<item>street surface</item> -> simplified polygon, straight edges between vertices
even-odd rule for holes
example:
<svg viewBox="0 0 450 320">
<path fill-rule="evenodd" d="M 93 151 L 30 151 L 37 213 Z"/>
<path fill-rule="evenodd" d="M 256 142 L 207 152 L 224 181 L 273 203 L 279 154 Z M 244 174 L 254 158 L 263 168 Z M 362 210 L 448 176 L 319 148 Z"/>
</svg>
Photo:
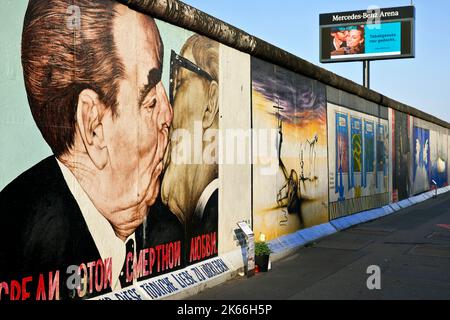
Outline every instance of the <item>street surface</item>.
<svg viewBox="0 0 450 320">
<path fill-rule="evenodd" d="M 299 249 L 294 255 L 272 264 L 272 269 L 267 273 L 258 273 L 254 278 L 239 277 L 219 286 L 208 289 L 189 299 L 198 300 L 222 299 L 227 300 L 263 300 L 346 299 L 450 299 L 450 192 L 440 196 L 381 219 L 367 223 L 327 237 L 307 247 Z M 368 279 L 373 273 L 367 274 L 368 266 L 378 266 L 381 271 L 381 290 L 369 290 L 367 286 Z"/>
</svg>

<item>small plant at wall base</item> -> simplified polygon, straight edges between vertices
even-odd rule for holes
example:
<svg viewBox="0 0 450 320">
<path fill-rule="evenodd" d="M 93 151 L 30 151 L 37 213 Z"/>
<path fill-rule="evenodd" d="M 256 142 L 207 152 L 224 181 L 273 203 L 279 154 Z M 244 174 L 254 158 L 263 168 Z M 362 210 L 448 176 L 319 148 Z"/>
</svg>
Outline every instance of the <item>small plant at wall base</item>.
<svg viewBox="0 0 450 320">
<path fill-rule="evenodd" d="M 255 245 L 255 255 L 257 256 L 270 255 L 272 252 L 270 248 L 266 242 L 256 242 Z"/>
<path fill-rule="evenodd" d="M 262 241 L 255 243 L 255 262 L 259 267 L 260 271 L 265 272 L 267 272 L 268 268 L 269 261 L 270 255 L 272 252 L 270 248 L 266 242 Z"/>
</svg>

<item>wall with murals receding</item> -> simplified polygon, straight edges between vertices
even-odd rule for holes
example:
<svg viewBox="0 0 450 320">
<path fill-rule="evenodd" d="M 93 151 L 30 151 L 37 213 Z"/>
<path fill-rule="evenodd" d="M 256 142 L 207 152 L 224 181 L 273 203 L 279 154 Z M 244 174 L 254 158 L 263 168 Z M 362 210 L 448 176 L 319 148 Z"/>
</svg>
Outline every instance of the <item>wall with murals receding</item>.
<svg viewBox="0 0 450 320">
<path fill-rule="evenodd" d="M 0 94 L 2 98 L 0 126 L 0 219 L 5 231 L 0 234 L 0 299 L 52 300 L 57 299 L 160 299 L 244 267 L 247 251 L 237 223 L 245 222 L 252 227 L 256 239 L 271 240 L 339 218 L 399 201 L 432 189 L 449 185 L 450 128 L 415 110 L 396 106 L 389 100 L 373 98 L 359 86 L 356 90 L 343 79 L 332 87 L 330 80 L 338 77 L 300 61 L 290 70 L 286 61 L 265 61 L 257 49 L 254 55 L 239 50 L 245 45 L 227 45 L 216 39 L 211 28 L 201 34 L 179 26 L 183 21 L 165 22 L 112 0 L 46 0 L 16 1 L 6 0 L 0 21 Z M 28 290 L 9 290 L 25 283 L 29 285 Z"/>
<path fill-rule="evenodd" d="M 447 130 L 436 125 L 414 117 L 412 132 L 412 144 L 411 148 L 413 157 L 412 174 L 412 193 L 416 194 L 436 188 L 440 188 L 448 185 L 448 144 L 446 132 Z"/>
</svg>

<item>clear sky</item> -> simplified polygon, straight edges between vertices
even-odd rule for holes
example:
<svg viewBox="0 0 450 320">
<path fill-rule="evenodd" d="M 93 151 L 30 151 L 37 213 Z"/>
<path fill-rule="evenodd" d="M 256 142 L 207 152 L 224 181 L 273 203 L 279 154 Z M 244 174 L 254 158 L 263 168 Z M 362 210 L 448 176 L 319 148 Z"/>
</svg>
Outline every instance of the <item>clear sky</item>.
<svg viewBox="0 0 450 320">
<path fill-rule="evenodd" d="M 184 2 L 268 42 L 313 63 L 358 83 L 362 84 L 362 62 L 352 62 L 333 64 L 320 64 L 319 59 L 319 14 L 324 13 L 344 11 L 364 10 L 373 4 L 381 8 L 411 5 L 411 0 L 341 0 L 337 1 L 321 0 L 184 0 Z M 371 62 L 371 88 L 387 96 L 422 110 L 450 122 L 450 32 L 448 26 L 450 11 L 450 0 L 413 0 L 416 10 L 416 58 L 412 59 L 377 61 Z"/>
</svg>

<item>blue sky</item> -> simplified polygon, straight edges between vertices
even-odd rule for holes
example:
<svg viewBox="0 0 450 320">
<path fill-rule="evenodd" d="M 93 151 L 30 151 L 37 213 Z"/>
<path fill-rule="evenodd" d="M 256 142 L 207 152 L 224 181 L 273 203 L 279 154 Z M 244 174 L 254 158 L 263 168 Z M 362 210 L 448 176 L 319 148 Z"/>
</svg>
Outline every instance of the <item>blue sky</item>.
<svg viewBox="0 0 450 320">
<path fill-rule="evenodd" d="M 332 64 L 320 64 L 319 59 L 319 13 L 359 10 L 363 10 L 374 4 L 382 8 L 411 5 L 411 0 L 358 0 L 342 0 L 336 1 L 322 0 L 184 0 L 184 2 L 264 40 L 313 63 L 356 82 L 362 84 L 362 62 L 356 62 Z M 450 122 L 450 34 L 447 24 L 450 7 L 450 0 L 413 0 L 416 10 L 416 59 L 376 61 L 371 62 L 371 88 L 387 96 L 415 107 Z"/>
</svg>

